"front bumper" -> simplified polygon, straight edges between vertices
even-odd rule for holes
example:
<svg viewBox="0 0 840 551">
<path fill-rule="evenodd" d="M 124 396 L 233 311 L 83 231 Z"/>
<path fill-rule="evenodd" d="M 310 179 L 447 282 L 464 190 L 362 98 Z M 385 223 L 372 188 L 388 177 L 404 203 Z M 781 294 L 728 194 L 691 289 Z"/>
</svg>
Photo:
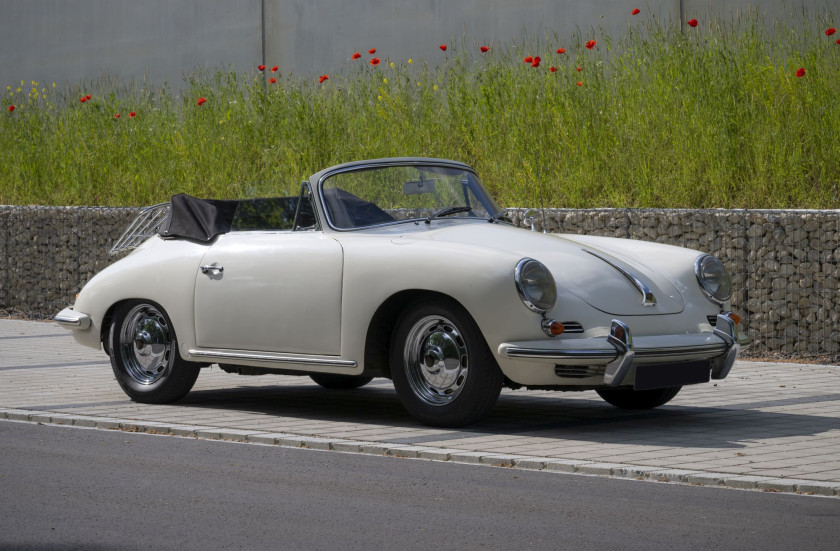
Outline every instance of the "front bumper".
<svg viewBox="0 0 840 551">
<path fill-rule="evenodd" d="M 75 330 L 84 330 L 90 327 L 91 321 L 88 315 L 76 311 L 71 308 L 65 308 L 53 318 L 56 323 L 65 328 Z"/>
<path fill-rule="evenodd" d="M 621 385 L 632 366 L 701 360 L 711 360 L 711 379 L 723 379 L 728 375 L 740 349 L 747 341 L 739 337 L 736 325 L 727 313 L 718 314 L 714 331 L 694 334 L 648 336 L 634 339 L 627 324 L 617 319 L 613 320 L 609 334 L 606 338 L 573 339 L 556 342 L 556 346 L 546 349 L 544 341 L 529 343 L 504 343 L 499 346 L 498 354 L 511 359 L 537 361 L 541 363 L 551 362 L 566 366 L 605 366 L 602 385 L 613 387 Z"/>
</svg>

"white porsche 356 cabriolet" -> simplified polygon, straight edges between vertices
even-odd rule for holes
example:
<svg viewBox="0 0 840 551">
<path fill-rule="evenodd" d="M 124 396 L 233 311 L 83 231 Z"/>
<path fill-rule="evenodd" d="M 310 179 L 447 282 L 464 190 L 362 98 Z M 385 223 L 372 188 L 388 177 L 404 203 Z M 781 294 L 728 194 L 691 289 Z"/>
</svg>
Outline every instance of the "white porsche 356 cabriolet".
<svg viewBox="0 0 840 551">
<path fill-rule="evenodd" d="M 731 281 L 721 262 L 708 254 L 661 244 L 602 237 L 544 234 L 512 226 L 466 164 L 438 159 L 398 158 L 348 163 L 321 171 L 302 184 L 299 197 L 230 201 L 197 199 L 181 194 L 140 214 L 114 248 L 136 250 L 90 279 L 73 304 L 55 317 L 82 345 L 106 349 L 118 383 L 134 401 L 158 403 L 178 400 L 192 388 L 201 368 L 215 363 L 229 373 L 307 375 L 326 388 L 360 387 L 375 377 L 390 377 L 405 408 L 417 419 L 432 426 L 460 426 L 476 421 L 490 411 L 503 386 L 569 390 L 594 390 L 606 401 L 621 408 L 652 408 L 667 403 L 683 386 L 726 377 L 739 351 L 738 316 L 730 312 Z"/>
</svg>

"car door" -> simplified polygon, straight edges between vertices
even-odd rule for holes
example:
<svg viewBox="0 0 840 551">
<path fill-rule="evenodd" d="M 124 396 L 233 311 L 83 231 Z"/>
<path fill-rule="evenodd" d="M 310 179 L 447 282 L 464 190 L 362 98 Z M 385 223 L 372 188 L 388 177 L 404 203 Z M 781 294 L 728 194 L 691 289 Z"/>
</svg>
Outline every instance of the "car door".
<svg viewBox="0 0 840 551">
<path fill-rule="evenodd" d="M 235 231 L 221 236 L 208 248 L 196 277 L 194 309 L 197 346 L 204 349 L 225 349 L 339 356 L 343 254 L 340 244 L 319 231 Z"/>
</svg>

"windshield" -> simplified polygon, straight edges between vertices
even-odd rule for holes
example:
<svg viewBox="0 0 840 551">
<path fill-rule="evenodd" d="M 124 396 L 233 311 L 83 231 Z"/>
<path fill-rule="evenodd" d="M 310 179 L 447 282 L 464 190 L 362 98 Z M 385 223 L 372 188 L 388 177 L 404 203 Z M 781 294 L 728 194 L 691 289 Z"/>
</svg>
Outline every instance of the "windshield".
<svg viewBox="0 0 840 551">
<path fill-rule="evenodd" d="M 328 219 L 335 229 L 351 229 L 410 221 L 440 218 L 452 218 L 487 219 L 499 212 L 499 208 L 486 192 L 472 172 L 454 167 L 409 165 L 397 166 L 384 166 L 340 172 L 326 178 L 322 184 L 322 194 Z"/>
</svg>

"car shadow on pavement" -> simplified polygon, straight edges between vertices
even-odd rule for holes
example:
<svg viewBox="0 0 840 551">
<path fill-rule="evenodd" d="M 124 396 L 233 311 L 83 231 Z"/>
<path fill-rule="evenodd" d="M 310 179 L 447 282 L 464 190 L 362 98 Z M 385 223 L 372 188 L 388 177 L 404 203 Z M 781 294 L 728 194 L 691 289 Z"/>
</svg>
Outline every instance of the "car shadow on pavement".
<svg viewBox="0 0 840 551">
<path fill-rule="evenodd" d="M 562 393 L 521 393 L 505 390 L 488 417 L 472 426 L 454 429 L 429 428 L 414 420 L 403 408 L 389 381 L 378 379 L 366 387 L 352 390 L 327 390 L 316 385 L 250 386 L 218 390 L 195 390 L 176 405 L 182 407 L 248 412 L 275 417 L 282 428 L 284 418 L 289 420 L 288 432 L 296 432 L 295 426 L 307 420 L 307 434 L 332 437 L 335 430 L 346 430 L 348 423 L 359 428 L 383 429 L 383 433 L 394 433 L 392 429 L 417 430 L 417 436 L 390 438 L 383 434 L 382 442 L 410 444 L 506 435 L 610 444 L 705 448 L 743 448 L 747 443 L 763 440 L 813 435 L 839 429 L 840 423 L 836 418 L 792 413 L 759 411 L 761 407 L 785 405 L 785 400 L 729 404 L 712 407 L 670 404 L 654 410 L 632 411 L 618 409 L 607 404 L 591 392 L 591 399 L 577 395 L 571 399 Z M 793 403 L 821 401 L 840 401 L 840 393 L 794 399 Z M 379 440 L 367 430 L 364 440 Z M 248 424 L 239 418 L 236 423 Z"/>
</svg>

